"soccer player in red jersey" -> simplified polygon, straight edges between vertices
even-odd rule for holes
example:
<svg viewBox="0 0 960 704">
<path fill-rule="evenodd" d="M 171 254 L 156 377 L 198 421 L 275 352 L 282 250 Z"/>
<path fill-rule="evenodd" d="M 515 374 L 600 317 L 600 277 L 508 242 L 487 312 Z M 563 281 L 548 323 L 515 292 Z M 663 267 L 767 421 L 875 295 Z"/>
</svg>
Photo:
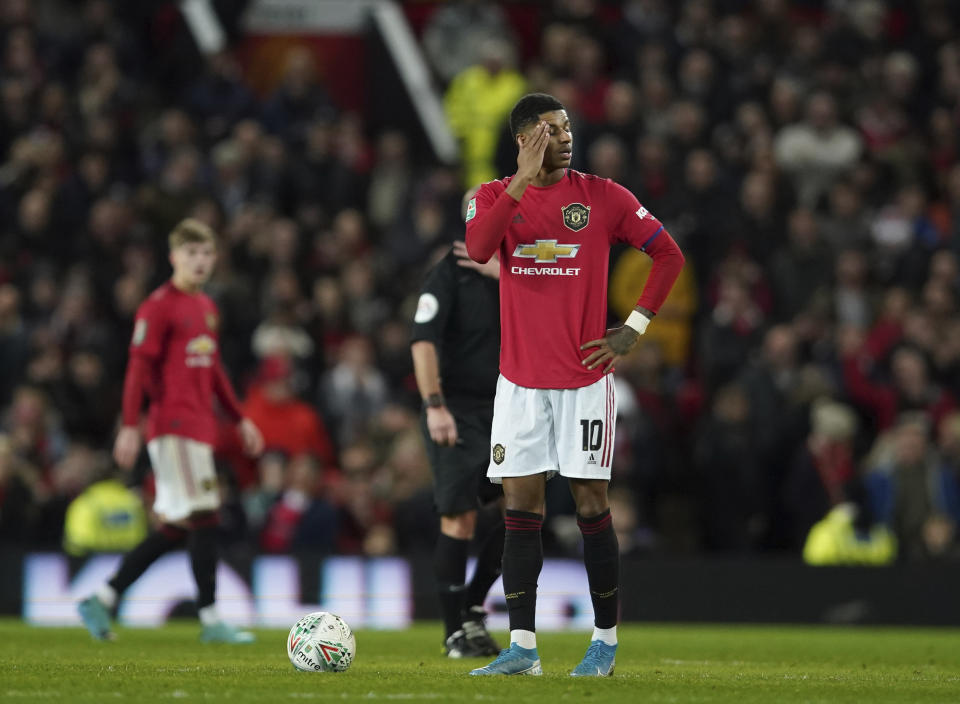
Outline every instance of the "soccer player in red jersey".
<svg viewBox="0 0 960 704">
<path fill-rule="evenodd" d="M 209 227 L 197 220 L 185 219 L 168 235 L 173 276 L 141 305 L 136 316 L 123 393 L 122 425 L 115 442 L 113 456 L 122 469 L 131 469 L 141 449 L 140 414 L 144 394 L 150 397 L 146 439 L 156 486 L 154 510 L 163 524 L 123 558 L 117 573 L 93 595 L 78 604 L 81 617 L 94 639 L 112 639 L 109 614 L 124 591 L 160 556 L 186 542 L 198 590 L 197 603 L 204 642 L 250 643 L 253 634 L 237 630 L 219 619 L 214 601 L 217 554 L 216 527 L 220 502 L 213 452 L 217 424 L 213 402 L 215 396 L 223 410 L 235 421 L 246 453 L 258 456 L 264 445 L 259 429 L 243 415 L 221 361 L 218 340 L 219 317 L 215 303 L 201 290 L 212 273 L 216 257 L 215 235 Z"/>
<path fill-rule="evenodd" d="M 542 674 L 535 638 L 536 589 L 543 558 L 541 536 L 547 479 L 558 473 L 568 478 L 584 543 L 584 558 L 595 615 L 595 630 L 583 661 L 570 673 L 575 676 L 607 676 L 613 672 L 617 640 L 616 629 L 619 599 L 619 554 L 607 496 L 613 454 L 616 401 L 611 372 L 617 360 L 633 348 L 673 286 L 685 259 L 661 223 L 626 189 L 612 181 L 569 169 L 573 142 L 570 122 L 562 104 L 550 95 L 530 93 L 519 100 L 510 115 L 510 126 L 519 146 L 516 175 L 484 184 L 468 207 L 466 243 L 470 258 L 483 263 L 499 252 L 501 328 L 500 378 L 497 383 L 488 478 L 503 485 L 506 508 L 506 532 L 502 568 L 510 625 L 511 646 L 488 666 L 471 671 L 471 675 Z M 623 326 L 606 331 L 609 250 L 617 242 L 626 242 L 653 258 L 652 270 L 638 302 Z"/>
</svg>

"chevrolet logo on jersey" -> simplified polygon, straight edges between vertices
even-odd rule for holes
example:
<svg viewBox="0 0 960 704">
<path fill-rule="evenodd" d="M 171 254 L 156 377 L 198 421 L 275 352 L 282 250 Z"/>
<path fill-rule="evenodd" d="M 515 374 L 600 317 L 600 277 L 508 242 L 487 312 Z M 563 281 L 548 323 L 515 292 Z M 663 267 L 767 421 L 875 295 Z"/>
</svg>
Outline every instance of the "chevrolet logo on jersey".
<svg viewBox="0 0 960 704">
<path fill-rule="evenodd" d="M 206 334 L 202 334 L 188 341 L 186 348 L 187 355 L 211 355 L 215 353 L 217 348 L 217 343 L 213 338 Z"/>
<path fill-rule="evenodd" d="M 551 240 L 536 240 L 535 244 L 521 244 L 517 246 L 513 256 L 525 258 L 533 258 L 537 262 L 557 262 L 558 258 L 575 258 L 581 245 L 579 244 L 559 244 L 555 238 Z"/>
</svg>

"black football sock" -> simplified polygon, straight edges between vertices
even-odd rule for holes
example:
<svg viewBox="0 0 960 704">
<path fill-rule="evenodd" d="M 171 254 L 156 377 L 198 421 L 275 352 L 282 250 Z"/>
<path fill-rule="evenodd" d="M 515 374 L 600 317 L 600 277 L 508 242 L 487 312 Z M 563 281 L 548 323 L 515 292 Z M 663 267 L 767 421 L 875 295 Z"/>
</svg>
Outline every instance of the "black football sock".
<svg viewBox="0 0 960 704">
<path fill-rule="evenodd" d="M 108 582 L 109 586 L 113 588 L 119 596 L 145 572 L 153 562 L 167 552 L 180 546 L 186 536 L 186 531 L 176 526 L 164 524 L 156 531 L 151 533 L 140 543 L 124 556 L 117 572 Z"/>
<path fill-rule="evenodd" d="M 216 571 L 218 552 L 216 519 L 196 523 L 189 536 L 188 545 L 192 568 L 197 586 L 197 608 L 201 609 L 212 605 L 215 601 Z"/>
<path fill-rule="evenodd" d="M 613 526 L 609 509 L 598 515 L 587 518 L 577 514 L 577 522 L 583 536 L 584 544 L 584 559 L 595 616 L 595 627 L 600 628 L 612 628 L 617 624 L 619 601 L 619 569 L 620 565 L 618 541 Z"/>
<path fill-rule="evenodd" d="M 502 565 L 504 590 L 508 609 L 510 630 L 520 630 L 535 631 L 536 593 L 538 579 L 543 563 L 543 549 L 541 533 L 543 518 L 541 514 L 507 509 L 505 520 L 505 535 Z"/>
<path fill-rule="evenodd" d="M 504 546 L 505 523 L 501 520 L 487 535 L 481 544 L 473 577 L 467 588 L 465 603 L 467 609 L 476 606 L 482 607 L 491 586 L 501 574 L 501 568 Z"/>
<path fill-rule="evenodd" d="M 465 586 L 464 584 L 469 541 L 455 538 L 441 533 L 436 543 L 434 565 L 439 599 L 447 638 L 462 627 Z"/>
</svg>

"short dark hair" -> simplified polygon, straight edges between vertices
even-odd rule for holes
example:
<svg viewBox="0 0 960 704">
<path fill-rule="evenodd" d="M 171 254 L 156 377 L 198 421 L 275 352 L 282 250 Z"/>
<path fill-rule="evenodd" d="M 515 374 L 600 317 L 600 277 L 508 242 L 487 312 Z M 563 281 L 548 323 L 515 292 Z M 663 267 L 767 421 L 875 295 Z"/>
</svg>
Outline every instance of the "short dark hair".
<svg viewBox="0 0 960 704">
<path fill-rule="evenodd" d="M 524 96 L 517 102 L 511 111 L 509 121 L 511 133 L 514 138 L 531 124 L 537 121 L 540 115 L 547 112 L 565 109 L 562 103 L 552 95 L 541 93 L 532 93 Z"/>
</svg>

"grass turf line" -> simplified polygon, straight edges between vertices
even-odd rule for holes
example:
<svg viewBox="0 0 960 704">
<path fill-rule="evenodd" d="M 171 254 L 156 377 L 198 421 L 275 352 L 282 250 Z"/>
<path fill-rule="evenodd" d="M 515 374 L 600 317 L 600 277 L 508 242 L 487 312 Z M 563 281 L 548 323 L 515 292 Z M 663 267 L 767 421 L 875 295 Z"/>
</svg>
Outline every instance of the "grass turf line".
<svg viewBox="0 0 960 704">
<path fill-rule="evenodd" d="M 284 631 L 259 630 L 257 643 L 250 646 L 203 645 L 197 641 L 199 627 L 192 623 L 174 623 L 155 630 L 119 629 L 117 643 L 96 643 L 81 629 L 35 628 L 13 620 L 0 621 L 0 701 L 268 702 L 331 701 L 520 702 L 530 704 L 585 701 L 663 703 L 847 703 L 925 702 L 952 703 L 960 701 L 960 630 L 758 626 L 631 625 L 620 629 L 620 645 L 615 676 L 609 679 L 571 679 L 567 674 L 583 655 L 588 633 L 541 633 L 538 639 L 544 677 L 470 678 L 465 673 L 487 660 L 447 660 L 440 656 L 440 624 L 418 624 L 407 631 L 359 631 L 358 654 L 351 671 L 341 674 L 298 673 L 286 660 Z"/>
</svg>

